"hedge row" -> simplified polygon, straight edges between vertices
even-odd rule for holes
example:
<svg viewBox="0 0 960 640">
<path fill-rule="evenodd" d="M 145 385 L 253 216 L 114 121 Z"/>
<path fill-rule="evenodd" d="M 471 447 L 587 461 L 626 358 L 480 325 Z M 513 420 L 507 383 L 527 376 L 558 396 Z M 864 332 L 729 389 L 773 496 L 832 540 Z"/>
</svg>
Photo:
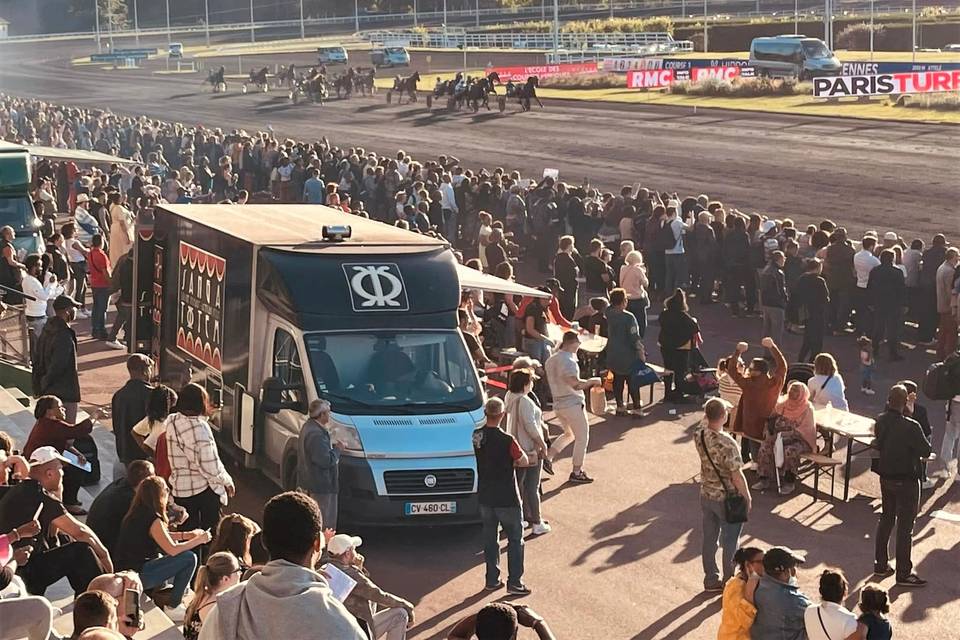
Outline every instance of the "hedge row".
<svg viewBox="0 0 960 640">
<path fill-rule="evenodd" d="M 810 95 L 812 91 L 812 84 L 805 82 L 799 82 L 789 79 L 784 80 L 764 78 L 737 79 L 730 81 L 711 78 L 697 82 L 678 82 L 671 85 L 669 91 L 676 94 L 717 97 L 738 98 L 749 98 L 779 96 Z"/>
</svg>

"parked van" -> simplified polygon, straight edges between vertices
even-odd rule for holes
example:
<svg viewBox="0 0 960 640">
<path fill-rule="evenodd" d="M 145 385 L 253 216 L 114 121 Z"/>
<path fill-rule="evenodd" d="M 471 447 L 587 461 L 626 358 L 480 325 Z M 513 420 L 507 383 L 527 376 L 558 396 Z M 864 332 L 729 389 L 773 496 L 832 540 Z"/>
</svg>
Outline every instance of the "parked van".
<svg viewBox="0 0 960 640">
<path fill-rule="evenodd" d="M 331 46 L 329 47 L 321 47 L 317 49 L 318 59 L 319 64 L 348 64 L 348 54 L 344 47 L 340 46 Z"/>
<path fill-rule="evenodd" d="M 18 145 L 0 141 L 0 226 L 11 226 L 14 230 L 15 236 L 13 244 L 21 260 L 26 254 L 42 252 L 44 247 L 40 232 L 40 221 L 35 212 L 30 192 L 32 187 L 31 172 L 32 159 L 28 148 Z"/>
<path fill-rule="evenodd" d="M 783 35 L 779 36 L 755 38 L 751 43 L 749 66 L 753 67 L 757 76 L 797 78 L 802 81 L 819 76 L 840 74 L 842 66 L 838 59 L 822 40 L 801 35 Z"/>
<path fill-rule="evenodd" d="M 463 287 L 539 296 L 540 292 L 459 266 L 447 242 L 314 205 L 182 205 L 158 204 L 152 225 L 138 224 L 135 287 L 138 301 L 151 301 L 136 314 L 146 318 L 148 335 L 135 335 L 136 344 L 145 344 L 159 365 L 160 380 L 177 388 L 190 381 L 203 385 L 220 408 L 213 421 L 219 447 L 246 468 L 258 469 L 286 490 L 297 487 L 297 439 L 310 401 L 321 398 L 331 402 L 333 438 L 343 445 L 340 467 L 340 519 L 357 524 L 446 524 L 478 521 L 477 473 L 471 435 L 483 421 L 484 389 L 458 327 L 458 305 Z"/>
<path fill-rule="evenodd" d="M 183 47 L 182 43 L 178 42 L 171 42 L 168 47 L 168 59 L 183 59 Z"/>
<path fill-rule="evenodd" d="M 371 51 L 371 61 L 374 66 L 379 67 L 410 66 L 410 56 L 405 47 L 399 46 L 385 46 L 387 47 L 376 48 Z"/>
</svg>

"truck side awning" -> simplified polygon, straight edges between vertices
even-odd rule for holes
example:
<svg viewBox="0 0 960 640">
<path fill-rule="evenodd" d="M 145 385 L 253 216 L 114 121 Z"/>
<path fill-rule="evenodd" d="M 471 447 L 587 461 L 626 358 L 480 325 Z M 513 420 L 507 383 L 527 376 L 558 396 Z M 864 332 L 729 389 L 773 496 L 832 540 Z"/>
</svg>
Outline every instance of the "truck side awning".
<svg viewBox="0 0 960 640">
<path fill-rule="evenodd" d="M 90 151 L 71 149 L 63 149 L 52 147 L 36 145 L 23 145 L 33 156 L 44 158 L 51 160 L 70 161 L 77 163 L 102 164 L 140 164 L 135 161 L 95 151 Z"/>
<path fill-rule="evenodd" d="M 461 289 L 479 289 L 495 293 L 509 294 L 547 299 L 551 295 L 537 289 L 493 276 L 458 263 L 457 268 Z"/>
</svg>

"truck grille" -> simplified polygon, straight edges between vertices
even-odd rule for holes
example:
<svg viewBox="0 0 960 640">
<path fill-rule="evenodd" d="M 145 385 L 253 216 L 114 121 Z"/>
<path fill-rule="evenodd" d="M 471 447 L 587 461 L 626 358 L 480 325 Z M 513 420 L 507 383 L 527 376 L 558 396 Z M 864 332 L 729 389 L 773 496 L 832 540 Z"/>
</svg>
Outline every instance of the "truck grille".
<svg viewBox="0 0 960 640">
<path fill-rule="evenodd" d="M 384 472 L 384 479 L 387 493 L 391 495 L 412 495 L 458 493 L 468 493 L 474 490 L 474 471 L 470 469 L 442 469 L 440 470 L 432 470 L 388 471 Z M 425 481 L 428 475 L 436 478 L 436 482 L 433 487 L 429 487 Z"/>
</svg>

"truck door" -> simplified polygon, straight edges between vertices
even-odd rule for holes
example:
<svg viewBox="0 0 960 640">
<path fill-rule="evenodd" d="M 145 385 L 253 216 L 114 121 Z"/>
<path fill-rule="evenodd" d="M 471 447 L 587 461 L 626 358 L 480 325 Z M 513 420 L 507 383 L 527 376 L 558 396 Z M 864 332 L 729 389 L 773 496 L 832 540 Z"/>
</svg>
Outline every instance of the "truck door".
<svg viewBox="0 0 960 640">
<path fill-rule="evenodd" d="M 268 465 L 277 470 L 277 478 L 285 488 L 294 488 L 296 481 L 296 438 L 305 419 L 308 400 L 302 364 L 303 360 L 298 331 L 273 321 L 270 325 L 269 363 L 267 363 L 270 377 L 264 381 L 261 402 L 263 413 L 263 443 Z"/>
</svg>

